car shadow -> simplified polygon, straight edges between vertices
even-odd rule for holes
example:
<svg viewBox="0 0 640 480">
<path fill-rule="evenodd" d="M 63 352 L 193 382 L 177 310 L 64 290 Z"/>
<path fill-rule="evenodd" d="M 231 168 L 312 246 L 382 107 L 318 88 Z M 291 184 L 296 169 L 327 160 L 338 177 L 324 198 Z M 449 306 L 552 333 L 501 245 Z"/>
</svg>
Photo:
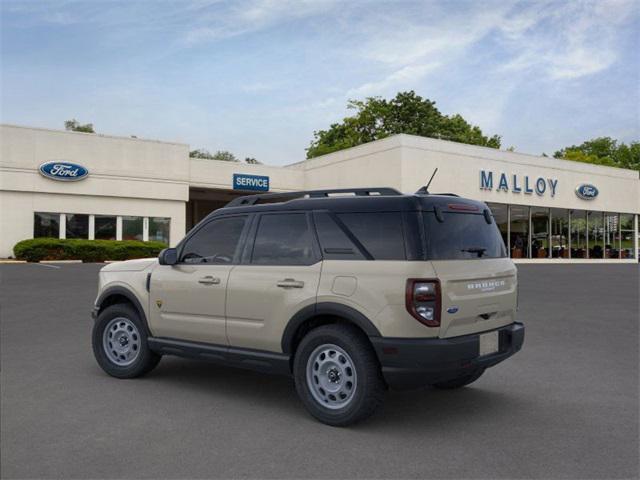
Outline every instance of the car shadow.
<svg viewBox="0 0 640 480">
<path fill-rule="evenodd" d="M 390 391 L 386 393 L 383 406 L 372 418 L 356 427 L 368 431 L 393 431 L 395 435 L 406 431 L 415 431 L 416 426 L 424 426 L 434 433 L 441 428 L 445 432 L 457 423 L 465 424 L 475 417 L 483 422 L 504 421 L 504 417 L 517 416 L 526 406 L 523 397 L 514 393 L 493 390 L 483 386 L 481 379 L 477 384 L 456 390 L 441 390 L 428 388 L 406 391 Z M 187 359 L 166 356 L 160 364 L 147 378 L 155 382 L 170 382 L 178 388 L 208 393 L 218 398 L 231 399 L 236 407 L 246 403 L 247 408 L 256 408 L 256 394 L 260 399 L 260 408 L 290 418 L 294 421 L 315 422 L 306 412 L 298 398 L 292 377 L 264 374 L 247 370 Z"/>
</svg>

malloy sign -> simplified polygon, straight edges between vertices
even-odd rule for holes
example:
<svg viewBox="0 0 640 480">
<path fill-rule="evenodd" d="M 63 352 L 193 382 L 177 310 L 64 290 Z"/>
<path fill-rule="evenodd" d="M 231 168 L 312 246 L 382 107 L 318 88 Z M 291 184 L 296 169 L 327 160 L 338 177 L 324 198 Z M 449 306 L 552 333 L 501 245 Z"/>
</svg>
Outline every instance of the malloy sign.
<svg viewBox="0 0 640 480">
<path fill-rule="evenodd" d="M 548 195 L 554 197 L 557 191 L 558 183 L 557 179 L 541 177 L 531 177 L 528 175 L 508 174 L 503 172 L 494 175 L 494 171 L 480 170 L 480 189 L 485 190 L 493 190 L 500 191 L 516 193 L 532 194 L 534 193 L 540 196 Z"/>
</svg>

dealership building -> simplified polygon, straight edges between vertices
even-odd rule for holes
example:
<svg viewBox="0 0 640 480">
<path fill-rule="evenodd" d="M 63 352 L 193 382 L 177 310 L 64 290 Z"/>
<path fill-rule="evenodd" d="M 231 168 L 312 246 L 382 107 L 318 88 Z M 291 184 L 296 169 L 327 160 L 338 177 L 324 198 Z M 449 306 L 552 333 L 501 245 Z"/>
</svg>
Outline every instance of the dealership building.
<svg viewBox="0 0 640 480">
<path fill-rule="evenodd" d="M 20 240 L 37 237 L 159 240 L 174 246 L 194 224 L 235 197 L 249 193 L 363 187 L 392 187 L 407 194 L 419 190 L 438 168 L 429 191 L 451 193 L 486 202 L 491 209 L 511 257 L 520 262 L 637 262 L 640 203 L 640 172 L 492 149 L 409 135 L 396 135 L 360 146 L 281 167 L 189 158 L 189 146 L 181 143 L 52 130 L 0 124 L 0 259 L 13 256 L 12 247 Z"/>
</svg>

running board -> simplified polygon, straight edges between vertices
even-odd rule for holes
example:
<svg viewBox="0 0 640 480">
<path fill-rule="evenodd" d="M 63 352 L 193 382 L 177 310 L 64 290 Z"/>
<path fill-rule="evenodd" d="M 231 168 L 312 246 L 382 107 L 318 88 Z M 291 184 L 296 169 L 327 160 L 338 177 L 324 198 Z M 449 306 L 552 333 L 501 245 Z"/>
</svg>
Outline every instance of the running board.
<svg viewBox="0 0 640 480">
<path fill-rule="evenodd" d="M 166 354 L 208 361 L 220 364 L 268 373 L 291 375 L 290 363 L 290 355 L 279 353 L 257 350 L 240 348 L 189 341 L 160 337 L 149 337 L 147 341 L 150 349 L 160 354 Z"/>
</svg>

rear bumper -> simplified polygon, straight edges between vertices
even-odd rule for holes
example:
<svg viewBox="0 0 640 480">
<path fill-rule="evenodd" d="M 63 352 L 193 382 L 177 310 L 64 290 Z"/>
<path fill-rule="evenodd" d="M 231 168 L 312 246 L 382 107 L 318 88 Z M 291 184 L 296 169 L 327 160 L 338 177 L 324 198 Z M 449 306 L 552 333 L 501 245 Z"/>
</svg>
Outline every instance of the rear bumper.
<svg viewBox="0 0 640 480">
<path fill-rule="evenodd" d="M 475 334 L 443 339 L 439 338 L 418 339 L 371 337 L 370 338 L 382 367 L 382 373 L 389 387 L 396 389 L 410 389 L 456 378 L 470 373 L 479 368 L 489 368 L 511 356 L 521 349 L 524 341 L 525 326 L 521 323 L 516 322 L 495 330 L 499 332 L 499 351 L 491 355 L 479 356 L 479 337 L 482 332 Z"/>
</svg>

